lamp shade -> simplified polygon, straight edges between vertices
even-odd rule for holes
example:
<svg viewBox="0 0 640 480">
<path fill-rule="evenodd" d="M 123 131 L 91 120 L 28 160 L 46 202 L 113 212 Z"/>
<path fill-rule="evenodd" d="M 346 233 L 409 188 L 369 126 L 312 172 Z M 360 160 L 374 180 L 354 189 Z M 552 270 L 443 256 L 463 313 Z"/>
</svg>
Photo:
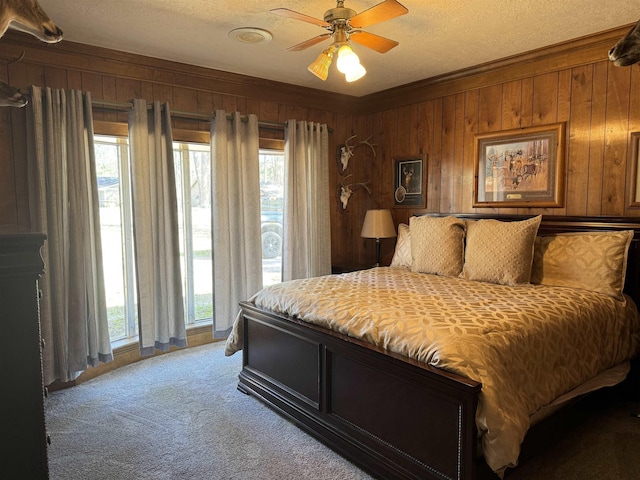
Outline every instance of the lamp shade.
<svg viewBox="0 0 640 480">
<path fill-rule="evenodd" d="M 308 70 L 319 78 L 324 81 L 327 79 L 330 65 L 331 65 L 335 49 L 332 45 L 331 47 L 323 51 L 317 58 L 317 59 L 308 66 Z"/>
<path fill-rule="evenodd" d="M 368 238 L 389 238 L 397 236 L 390 210 L 386 209 L 378 209 L 376 210 L 368 210 L 366 213 L 361 233 L 361 237 Z"/>
<path fill-rule="evenodd" d="M 349 45 L 342 45 L 338 51 L 338 57 L 336 65 L 338 70 L 342 73 L 345 74 L 349 72 L 360 64 L 359 58 Z"/>
<path fill-rule="evenodd" d="M 345 74 L 345 78 L 347 82 L 352 82 L 357 80 L 363 77 L 366 73 L 366 69 L 360 64 L 357 65 L 357 66 L 347 73 Z"/>
</svg>

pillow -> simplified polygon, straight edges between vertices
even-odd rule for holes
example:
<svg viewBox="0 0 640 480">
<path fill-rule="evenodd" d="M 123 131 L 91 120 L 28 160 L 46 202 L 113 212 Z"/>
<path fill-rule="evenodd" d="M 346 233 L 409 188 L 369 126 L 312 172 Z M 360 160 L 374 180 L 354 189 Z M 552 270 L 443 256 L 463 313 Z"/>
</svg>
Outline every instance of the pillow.
<svg viewBox="0 0 640 480">
<path fill-rule="evenodd" d="M 534 245 L 535 240 L 542 216 L 540 215 L 530 219 L 519 221 L 478 220 L 466 222 L 467 229 L 464 266 L 460 277 L 467 279 L 507 285 L 514 285 L 530 283 Z"/>
<path fill-rule="evenodd" d="M 409 226 L 406 224 L 402 223 L 398 225 L 398 232 L 397 241 L 394 254 L 390 266 L 393 267 L 405 267 L 410 268 L 412 263 L 411 256 L 411 240 Z"/>
<path fill-rule="evenodd" d="M 620 300 L 624 300 L 623 291 L 626 273 L 628 249 L 633 237 L 633 230 L 614 232 L 570 233 L 540 237 L 536 238 L 531 283 L 548 285 L 580 288 L 609 295 Z"/>
<path fill-rule="evenodd" d="M 410 218 L 409 226 L 411 241 L 412 271 L 447 276 L 458 276 L 462 269 L 464 261 L 464 240 L 465 226 L 464 221 L 453 216 L 441 217 L 420 216 Z"/>
</svg>

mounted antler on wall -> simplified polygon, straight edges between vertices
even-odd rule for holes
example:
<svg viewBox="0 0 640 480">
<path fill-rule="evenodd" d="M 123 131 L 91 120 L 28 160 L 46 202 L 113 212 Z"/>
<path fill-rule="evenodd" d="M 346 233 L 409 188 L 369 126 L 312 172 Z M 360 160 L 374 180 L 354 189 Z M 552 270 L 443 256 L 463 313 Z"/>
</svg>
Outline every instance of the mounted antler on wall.
<svg viewBox="0 0 640 480">
<path fill-rule="evenodd" d="M 63 32 L 48 16 L 40 6 L 36 0 L 0 0 L 0 37 L 2 37 L 8 28 L 28 33 L 47 43 L 56 43 L 62 40 Z M 0 106 L 23 107 L 27 104 L 28 100 L 18 89 L 0 81 Z M 24 53 L 20 57 L 7 63 L 13 63 L 23 59 Z"/>
<path fill-rule="evenodd" d="M 347 168 L 349 159 L 354 155 L 354 151 L 358 146 L 366 145 L 370 147 L 373 153 L 374 159 L 376 155 L 375 148 L 376 144 L 371 144 L 369 141 L 372 136 L 370 136 L 365 140 L 358 143 L 354 145 L 350 145 L 349 141 L 357 137 L 357 135 L 353 135 L 346 140 L 344 144 L 338 145 L 336 153 L 336 158 L 340 174 L 343 175 Z"/>
<path fill-rule="evenodd" d="M 341 206 L 341 210 L 345 210 L 348 204 L 349 199 L 354 192 L 356 188 L 361 187 L 365 189 L 371 195 L 371 190 L 368 185 L 371 182 L 363 182 L 352 184 L 345 185 L 345 180 L 352 175 L 350 174 L 344 177 L 337 189 L 338 202 Z"/>
</svg>

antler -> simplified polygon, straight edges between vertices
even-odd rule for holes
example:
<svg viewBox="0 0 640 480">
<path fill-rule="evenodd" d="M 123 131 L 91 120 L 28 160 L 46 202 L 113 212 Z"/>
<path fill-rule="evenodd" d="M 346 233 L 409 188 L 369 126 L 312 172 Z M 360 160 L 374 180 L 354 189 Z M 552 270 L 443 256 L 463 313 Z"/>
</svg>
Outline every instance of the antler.
<svg viewBox="0 0 640 480">
<path fill-rule="evenodd" d="M 24 58 L 25 54 L 25 51 L 24 51 L 17 57 L 9 60 L 4 63 L 0 64 L 0 66 L 6 66 L 11 64 L 16 63 L 20 61 Z"/>
<path fill-rule="evenodd" d="M 354 187 L 363 187 L 370 195 L 372 192 L 368 185 L 371 182 L 360 182 L 358 183 L 345 185 L 345 180 L 353 174 L 348 174 L 350 175 L 345 176 L 338 187 L 339 191 L 339 200 L 342 205 L 342 210 L 346 209 L 350 197 L 354 191 Z"/>
<path fill-rule="evenodd" d="M 372 193 L 370 187 L 369 189 L 368 184 L 371 182 L 361 183 L 363 182 L 354 184 L 352 185 L 358 186 L 362 186 L 370 194 Z"/>
<path fill-rule="evenodd" d="M 378 145 L 377 144 L 373 144 L 368 141 L 372 138 L 372 136 L 371 134 L 368 138 L 363 141 L 359 142 L 359 144 L 364 144 L 370 147 L 373 153 L 374 159 L 376 156 L 376 152 L 374 147 Z"/>
</svg>

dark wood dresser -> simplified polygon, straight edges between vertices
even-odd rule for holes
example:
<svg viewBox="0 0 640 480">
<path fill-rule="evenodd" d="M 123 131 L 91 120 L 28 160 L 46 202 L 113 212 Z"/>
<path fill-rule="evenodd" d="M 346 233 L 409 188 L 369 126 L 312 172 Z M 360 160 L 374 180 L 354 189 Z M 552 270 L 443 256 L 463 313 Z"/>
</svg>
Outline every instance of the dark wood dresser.
<svg viewBox="0 0 640 480">
<path fill-rule="evenodd" d="M 48 479 L 47 442 L 44 409 L 44 393 L 41 350 L 44 344 L 40 336 L 38 278 L 44 273 L 44 264 L 40 252 L 45 240 L 45 235 L 22 232 L 2 227 L 0 231 L 0 331 L 3 335 L 0 350 L 0 427 L 3 433 L 3 445 L 0 449 L 0 477 L 10 479 Z"/>
</svg>

